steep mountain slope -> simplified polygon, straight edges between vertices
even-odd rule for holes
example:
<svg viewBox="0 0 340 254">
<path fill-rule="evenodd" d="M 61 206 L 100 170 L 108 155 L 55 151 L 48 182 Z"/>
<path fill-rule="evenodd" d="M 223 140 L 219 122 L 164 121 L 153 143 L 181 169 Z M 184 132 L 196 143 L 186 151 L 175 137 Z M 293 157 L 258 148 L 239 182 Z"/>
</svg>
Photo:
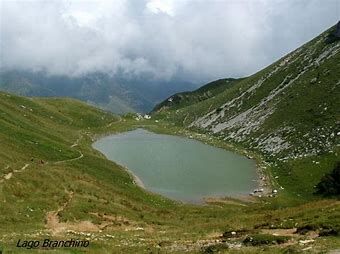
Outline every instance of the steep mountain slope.
<svg viewBox="0 0 340 254">
<path fill-rule="evenodd" d="M 159 81 L 154 80 L 150 80 L 146 77 L 126 79 L 123 75 L 118 74 L 114 76 L 98 72 L 92 73 L 79 77 L 70 77 L 63 75 L 49 75 L 43 71 L 37 72 L 13 70 L 7 71 L 0 71 L 0 90 L 27 96 L 53 96 L 64 97 L 64 96 L 76 98 L 116 113 L 137 112 L 146 112 L 151 110 L 153 106 L 164 98 L 175 92 L 180 91 L 185 88 L 190 89 L 194 88 L 193 84 L 179 80 L 173 80 L 162 82 L 162 84 L 158 84 Z"/>
<path fill-rule="evenodd" d="M 162 102 L 168 106 L 166 111 L 156 108 L 159 118 L 163 117 L 182 125 L 207 131 L 231 142 L 241 143 L 249 148 L 256 149 L 269 156 L 274 156 L 284 160 L 293 158 L 317 155 L 335 150 L 335 146 L 339 141 L 340 93 L 340 40 L 327 42 L 328 35 L 334 31 L 335 26 L 331 30 L 327 31 L 263 70 L 245 79 L 241 80 L 231 87 L 223 92 L 203 101 L 180 108 L 176 105 L 172 105 L 168 102 Z M 205 94 L 197 90 L 195 94 Z"/>
<path fill-rule="evenodd" d="M 315 187 L 320 182 L 324 175 L 331 172 L 339 160 L 340 144 L 340 45 L 339 37 L 335 36 L 336 27 L 332 27 L 317 37 L 271 65 L 255 74 L 238 82 L 225 91 L 205 100 L 180 108 L 167 102 L 167 107 L 154 112 L 154 119 L 164 120 L 208 136 L 214 136 L 232 145 L 256 154 L 262 157 L 264 171 L 268 171 L 274 180 L 274 185 L 289 198 L 312 198 L 316 191 Z"/>
<path fill-rule="evenodd" d="M 222 79 L 215 81 L 209 83 L 192 92 L 183 92 L 175 94 L 171 96 L 164 101 L 154 107 L 153 112 L 165 110 L 171 107 L 172 110 L 181 108 L 203 101 L 215 96 L 223 92 L 227 89 L 231 87 L 242 79 L 226 78 L 228 79 Z"/>
</svg>

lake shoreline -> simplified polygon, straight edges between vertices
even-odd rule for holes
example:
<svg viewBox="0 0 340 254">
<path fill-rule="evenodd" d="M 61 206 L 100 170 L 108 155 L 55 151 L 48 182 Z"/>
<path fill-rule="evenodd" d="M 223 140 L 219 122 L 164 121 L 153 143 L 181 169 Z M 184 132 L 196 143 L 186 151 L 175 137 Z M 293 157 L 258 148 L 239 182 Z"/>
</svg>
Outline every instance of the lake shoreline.
<svg viewBox="0 0 340 254">
<path fill-rule="evenodd" d="M 251 193 L 238 195 L 238 199 L 242 201 L 247 201 L 252 203 L 255 198 L 268 197 L 272 197 L 274 189 L 274 180 L 272 176 L 270 171 L 267 170 L 267 166 L 264 165 L 264 159 L 258 154 L 254 152 L 251 152 L 241 147 L 237 147 L 233 144 L 222 141 L 212 136 L 205 134 L 197 132 L 193 132 L 186 129 L 179 129 L 178 131 L 174 131 L 170 129 L 164 129 L 160 130 L 144 126 L 139 128 L 145 128 L 153 132 L 163 134 L 185 137 L 189 139 L 194 139 L 203 143 L 232 152 L 236 153 L 256 162 L 256 170 L 258 179 L 256 179 L 257 183 L 257 187 Z M 226 195 L 225 198 L 229 198 Z"/>
<path fill-rule="evenodd" d="M 105 158 L 111 162 L 115 163 L 118 167 L 125 171 L 132 179 L 134 184 L 143 189 L 147 191 L 150 191 L 148 190 L 147 190 L 142 180 L 129 169 L 127 167 L 116 162 L 111 160 L 104 154 L 100 151 L 96 149 L 93 145 L 95 142 L 101 138 L 106 137 L 104 136 L 106 135 L 102 136 L 96 140 L 92 143 L 91 147 L 98 152 L 100 152 Z M 113 135 L 115 134 L 110 134 Z"/>
<path fill-rule="evenodd" d="M 163 195 L 159 193 L 155 193 L 147 189 L 146 189 L 145 185 L 139 176 L 138 176 L 131 170 L 125 165 L 120 164 L 115 161 L 110 159 L 99 150 L 94 147 L 94 143 L 102 138 L 106 136 L 113 135 L 118 135 L 122 133 L 132 131 L 137 129 L 141 129 L 146 131 L 150 131 L 155 134 L 164 134 L 175 137 L 182 137 L 195 140 L 204 144 L 243 156 L 243 157 L 254 161 L 255 165 L 254 169 L 256 172 L 256 177 L 252 181 L 258 183 L 249 189 L 249 193 L 238 194 L 234 196 L 228 196 L 228 191 L 224 197 L 222 194 L 222 199 L 236 199 L 241 201 L 254 202 L 254 200 L 257 200 L 256 196 L 263 196 L 268 195 L 272 191 L 266 186 L 269 186 L 267 179 L 270 179 L 264 176 L 265 172 L 259 164 L 259 158 L 250 156 L 248 152 L 244 150 L 241 152 L 239 148 L 237 149 L 229 144 L 224 144 L 220 142 L 220 141 L 206 135 L 203 135 L 206 139 L 202 138 L 202 134 L 189 132 L 189 133 L 177 132 L 166 128 L 159 130 L 154 130 L 153 125 L 150 129 L 148 126 L 136 126 L 135 124 L 134 128 L 127 128 L 126 130 L 118 131 L 111 133 L 102 134 L 95 137 L 95 141 L 92 146 L 94 149 L 98 151 L 105 156 L 105 158 L 113 162 L 119 166 L 129 174 L 132 179 L 134 184 L 139 187 L 151 193 L 158 195 Z M 177 202 L 192 203 L 169 197 L 163 196 Z M 205 197 L 203 195 L 199 203 L 204 204 L 210 203 L 205 201 Z M 220 198 L 218 197 L 212 196 L 207 199 L 213 198 L 215 200 Z"/>
<path fill-rule="evenodd" d="M 145 186 L 142 180 L 135 174 L 125 166 L 117 164 L 118 165 L 122 167 L 132 178 L 133 179 L 133 183 L 143 189 L 149 191 Z"/>
</svg>

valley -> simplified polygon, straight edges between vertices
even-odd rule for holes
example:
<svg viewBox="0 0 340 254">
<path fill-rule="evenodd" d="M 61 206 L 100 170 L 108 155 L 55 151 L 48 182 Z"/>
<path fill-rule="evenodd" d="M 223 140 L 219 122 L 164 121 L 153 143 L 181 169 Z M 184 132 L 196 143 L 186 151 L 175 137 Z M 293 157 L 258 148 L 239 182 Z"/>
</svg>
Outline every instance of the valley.
<svg viewBox="0 0 340 254">
<path fill-rule="evenodd" d="M 325 174 L 331 173 L 339 159 L 339 98 L 340 40 L 327 41 L 329 34 L 335 32 L 334 26 L 300 48 L 252 76 L 242 79 L 222 79 L 199 90 L 170 97 L 154 109 L 150 119 L 139 118 L 134 113 L 118 116 L 73 99 L 61 98 L 22 97 L 0 91 L 0 250 L 4 253 L 50 253 L 52 249 L 40 247 L 30 250 L 16 246 L 19 239 L 32 241 L 76 239 L 90 241 L 89 247 L 55 249 L 56 253 L 273 253 L 331 253 L 340 249 L 340 203 L 338 197 L 316 194 L 316 187 Z M 239 153 L 255 160 L 267 184 L 274 193 L 258 196 L 247 196 L 247 200 L 227 197 L 207 199 L 204 205 L 178 202 L 140 188 L 129 172 L 93 148 L 93 143 L 103 137 L 134 130 L 139 128 L 159 134 L 174 135 L 196 139 L 210 145 Z"/>
<path fill-rule="evenodd" d="M 6 131 L 7 136 L 2 136 L 2 178 L 12 172 L 12 177 L 1 182 L 1 248 L 7 252 L 20 253 L 24 250 L 14 247 L 18 239 L 27 239 L 38 240 L 86 239 L 90 241 L 90 253 L 115 253 L 126 252 L 130 253 L 153 252 L 195 253 L 218 249 L 236 253 L 241 249 L 250 253 L 256 253 L 263 248 L 263 244 L 252 246 L 242 244 L 247 236 L 263 237 L 271 242 L 282 238 L 270 235 L 289 229 L 293 232 L 307 228 L 307 234 L 293 233 L 283 237 L 289 244 L 264 245 L 267 253 L 279 253 L 286 248 L 300 250 L 311 246 L 314 250 L 335 249 L 338 245 L 338 238 L 333 235 L 315 238 L 316 234 L 332 228 L 336 230 L 338 223 L 335 218 L 339 212 L 339 202 L 332 199 L 320 199 L 316 197 L 312 199 L 298 198 L 290 202 L 282 192 L 277 198 L 254 198 L 253 202 L 247 202 L 234 199 L 209 200 L 209 206 L 182 204 L 148 192 L 138 187 L 130 175 L 121 167 L 107 159 L 91 147 L 93 141 L 105 134 L 121 132 L 142 127 L 156 132 L 196 137 L 215 145 L 225 147 L 225 143 L 216 138 L 189 132 L 167 122 L 150 120 L 137 121 L 128 116 L 119 119 L 113 115 L 87 106 L 76 101 L 59 99 L 52 100 L 38 99 L 28 99 L 8 94 L 1 94 L 2 132 Z M 14 112 L 17 117 L 16 121 L 20 124 L 15 128 L 9 128 L 11 124 L 9 119 L 3 117 Z M 36 146 L 50 147 L 55 152 L 45 153 Z M 68 248 L 60 248 L 57 253 L 69 253 Z M 24 145 L 23 152 L 16 150 Z M 79 252 L 88 251 L 80 248 Z M 40 252 L 48 251 L 41 248 Z M 45 136 L 50 137 L 46 142 Z M 303 245 L 300 241 L 307 241 Z"/>
<path fill-rule="evenodd" d="M 23 96 L 63 97 L 70 97 L 81 100 L 90 105 L 93 105 L 117 114 L 122 114 L 130 112 L 147 112 L 151 110 L 156 103 L 160 102 L 163 98 L 168 96 L 177 91 L 185 89 L 189 90 L 198 86 L 182 80 L 176 80 L 162 81 L 162 87 L 157 86 L 159 81 L 144 79 L 143 78 L 127 79 L 118 75 L 112 75 L 100 72 L 95 72 L 80 76 L 70 77 L 66 75 L 49 74 L 43 71 L 5 70 L 0 70 L 0 90 Z"/>
</svg>

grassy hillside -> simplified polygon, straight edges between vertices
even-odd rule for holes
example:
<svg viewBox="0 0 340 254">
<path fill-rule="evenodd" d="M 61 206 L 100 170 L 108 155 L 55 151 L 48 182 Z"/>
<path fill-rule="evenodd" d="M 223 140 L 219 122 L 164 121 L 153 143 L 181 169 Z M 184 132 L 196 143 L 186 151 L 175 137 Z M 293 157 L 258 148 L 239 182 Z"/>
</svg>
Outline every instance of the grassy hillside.
<svg viewBox="0 0 340 254">
<path fill-rule="evenodd" d="M 173 110 L 185 107 L 204 101 L 217 95 L 232 87 L 235 84 L 243 79 L 226 78 L 228 79 L 222 79 L 215 81 L 209 83 L 192 92 L 184 92 L 175 94 L 171 96 L 164 101 L 157 105 L 155 107 L 152 112 L 157 112 L 169 109 Z"/>
<path fill-rule="evenodd" d="M 339 127 L 340 113 L 340 39 L 329 40 L 329 35 L 334 32 L 335 26 L 291 53 L 266 68 L 247 78 L 240 80 L 228 89 L 209 98 L 180 108 L 171 105 L 155 113 L 156 118 L 174 122 L 178 125 L 207 134 L 216 136 L 220 139 L 259 154 L 266 158 L 267 166 L 273 168 L 273 173 L 280 185 L 286 187 L 291 195 L 298 196 L 311 196 L 314 191 L 314 187 L 323 175 L 333 169 L 339 158 L 339 151 L 340 131 Z M 208 91 L 201 92 L 197 90 L 193 94 L 204 94 Z"/>
<path fill-rule="evenodd" d="M 195 253 L 210 253 L 217 250 L 230 253 L 257 253 L 261 250 L 265 253 L 280 253 L 284 251 L 298 251 L 310 246 L 317 251 L 337 248 L 340 243 L 336 235 L 339 231 L 340 221 L 339 202 L 331 199 L 327 200 L 317 199 L 307 203 L 301 200 L 297 206 L 283 201 L 279 198 L 262 199 L 254 203 L 247 203 L 233 199 L 211 200 L 208 206 L 197 206 L 177 203 L 162 197 L 147 192 L 136 186 L 127 172 L 90 147 L 94 138 L 105 133 L 124 131 L 142 126 L 158 132 L 181 133 L 181 129 L 165 122 L 156 123 L 152 120 L 134 121 L 127 118 L 119 118 L 71 99 L 42 99 L 18 97 L 10 94 L 0 93 L 0 133 L 1 137 L 0 154 L 0 226 L 0 249 L 5 253 L 51 253 L 45 249 L 32 250 L 16 247 L 18 240 L 42 240 L 46 238 L 57 240 L 77 239 L 90 241 L 90 248 L 58 248 L 57 253 Z M 223 146 L 226 144 L 215 138 L 208 138 L 216 145 Z M 316 238 L 319 233 L 325 235 Z M 300 241 L 307 241 L 304 245 Z"/>
</svg>

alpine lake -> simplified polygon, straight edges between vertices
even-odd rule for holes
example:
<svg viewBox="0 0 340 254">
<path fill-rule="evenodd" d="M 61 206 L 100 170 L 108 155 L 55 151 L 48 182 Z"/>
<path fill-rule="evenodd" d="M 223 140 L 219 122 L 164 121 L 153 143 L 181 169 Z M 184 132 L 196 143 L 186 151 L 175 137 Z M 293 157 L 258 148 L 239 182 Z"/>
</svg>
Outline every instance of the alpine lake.
<svg viewBox="0 0 340 254">
<path fill-rule="evenodd" d="M 208 145 L 196 140 L 177 136 L 158 134 L 142 129 L 137 129 L 132 131 L 107 136 L 100 139 L 93 144 L 93 147 L 101 152 L 110 160 L 128 169 L 138 180 L 139 184 L 147 190 L 164 196 L 172 199 L 188 203 L 202 203 L 204 198 L 211 197 L 237 197 L 243 195 L 247 195 L 258 186 L 258 175 L 256 169 L 256 162 L 236 153 L 212 146 Z"/>
</svg>

